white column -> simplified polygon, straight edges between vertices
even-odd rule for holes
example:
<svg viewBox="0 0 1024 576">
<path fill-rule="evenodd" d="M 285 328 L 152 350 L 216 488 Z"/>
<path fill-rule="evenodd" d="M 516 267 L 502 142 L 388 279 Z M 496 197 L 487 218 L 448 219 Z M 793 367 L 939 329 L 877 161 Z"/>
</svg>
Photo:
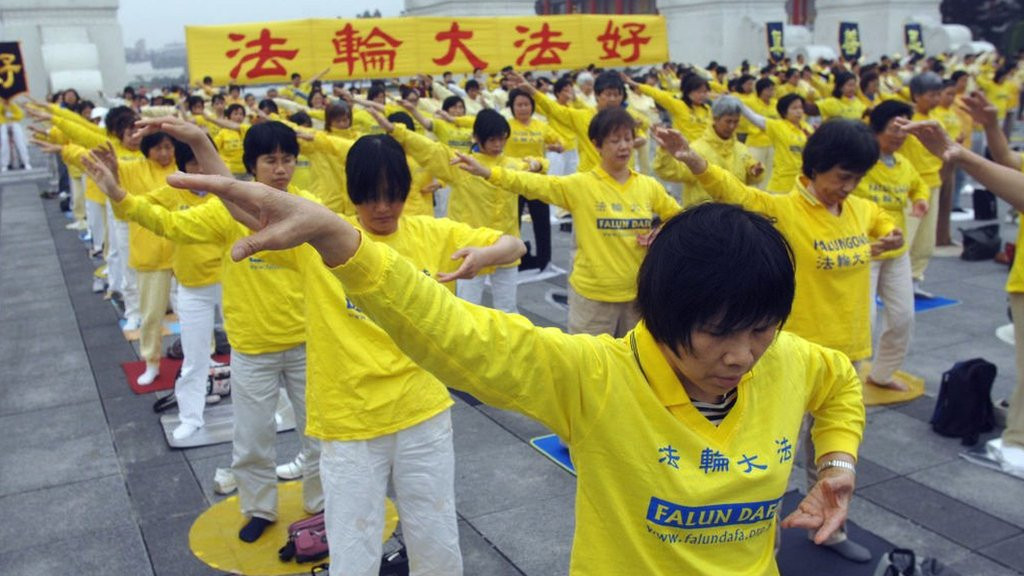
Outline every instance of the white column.
<svg viewBox="0 0 1024 576">
<path fill-rule="evenodd" d="M 720 0 L 716 1 L 700 0 L 658 0 L 658 9 L 666 18 L 669 40 L 669 54 L 672 61 L 704 66 L 713 60 L 732 68 L 739 65 L 742 60 L 748 59 L 752 66 L 767 61 L 767 42 L 764 25 L 767 21 L 788 23 L 784 0 Z"/>
</svg>

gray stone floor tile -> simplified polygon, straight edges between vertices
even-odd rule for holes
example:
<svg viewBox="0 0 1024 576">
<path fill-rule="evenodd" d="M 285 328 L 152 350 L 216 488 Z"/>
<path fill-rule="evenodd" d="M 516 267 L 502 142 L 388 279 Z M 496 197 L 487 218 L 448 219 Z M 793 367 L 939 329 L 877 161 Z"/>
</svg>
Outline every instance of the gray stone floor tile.
<svg viewBox="0 0 1024 576">
<path fill-rule="evenodd" d="M 521 440 L 527 442 L 531 439 L 540 436 L 546 435 L 552 433 L 544 425 L 529 417 L 519 413 L 505 410 L 485 405 L 482 405 L 475 408 L 485 414 Z"/>
<path fill-rule="evenodd" d="M 877 505 L 866 499 L 855 496 L 850 508 L 849 518 L 863 528 L 892 543 L 897 547 L 913 549 L 919 557 L 935 557 L 948 564 L 964 558 L 971 551 L 929 530 L 910 520 Z"/>
<path fill-rule="evenodd" d="M 176 462 L 165 465 L 127 470 L 126 480 L 133 505 L 140 523 L 144 528 L 148 525 L 158 524 L 172 518 L 185 517 L 193 519 L 209 506 L 197 482 L 192 469 L 183 457 Z"/>
<path fill-rule="evenodd" d="M 857 466 L 857 477 L 856 479 L 858 492 L 864 488 L 898 477 L 897 473 L 863 456 L 858 459 Z"/>
<path fill-rule="evenodd" d="M 140 405 L 134 393 L 123 396 L 104 399 L 110 424 L 110 429 L 119 460 L 125 468 L 158 466 L 179 460 L 182 456 L 171 451 L 167 445 L 157 417 L 148 405 Z"/>
<path fill-rule="evenodd" d="M 482 515 L 522 506 L 523 502 L 573 494 L 575 490 L 575 478 L 525 444 L 501 448 L 490 452 L 478 452 L 465 455 L 457 455 L 455 487 L 457 511 L 470 522 Z"/>
<path fill-rule="evenodd" d="M 30 368 L 19 368 L 20 375 L 8 366 L 4 369 L 7 385 L 0 386 L 0 416 L 13 414 L 81 403 L 97 399 L 97 393 L 91 371 L 79 365 L 64 365 L 56 364 L 42 369 L 36 365 Z M 24 385 L 13 385 L 17 381 Z"/>
<path fill-rule="evenodd" d="M 574 527 L 574 513 L 573 498 L 568 495 L 552 498 L 537 498 L 524 501 L 514 508 L 475 518 L 469 521 L 481 534 L 496 546 L 524 573 L 530 576 L 554 576 L 567 574 Z"/>
<path fill-rule="evenodd" d="M 112 527 L 91 526 L 88 530 L 65 540 L 54 540 L 48 536 L 44 543 L 29 544 L 25 547 L 0 553 L 0 572 L 11 575 L 43 575 L 74 574 L 91 575 L 95 574 L 145 576 L 153 574 L 149 554 L 135 526 L 122 526 Z"/>
<path fill-rule="evenodd" d="M 465 521 L 459 521 L 460 550 L 463 560 L 464 574 L 468 575 L 509 576 L 518 576 L 524 574 L 507 559 L 470 524 Z"/>
<path fill-rule="evenodd" d="M 0 436 L 0 496 L 117 474 L 119 470 L 117 459 L 110 441 L 110 434 L 99 402 L 93 401 L 0 417 L 0 428 L 6 432 Z"/>
<path fill-rule="evenodd" d="M 952 460 L 956 459 L 959 452 L 959 443 L 954 440 L 941 437 L 933 433 L 927 424 L 904 414 L 890 410 L 869 414 L 860 453 L 869 455 L 871 460 L 900 474 L 906 474 Z"/>
<path fill-rule="evenodd" d="M 1024 571 L 1024 535 L 1018 535 L 1014 537 L 988 546 L 979 550 L 980 553 L 1002 565 L 1018 571 Z"/>
<path fill-rule="evenodd" d="M 1022 568 L 1015 570 L 995 562 L 977 553 L 970 553 L 969 555 L 950 565 L 950 568 L 965 576 L 1019 576 L 1024 573 Z"/>
<path fill-rule="evenodd" d="M 231 456 L 229 451 L 227 454 L 217 455 L 199 459 L 191 458 L 187 459 L 189 465 L 202 493 L 207 506 L 208 507 L 230 496 L 224 496 L 214 493 L 213 488 L 213 482 L 215 473 L 217 468 L 230 468 L 231 462 Z"/>
<path fill-rule="evenodd" d="M 459 433 L 453 439 L 457 459 L 458 458 L 481 452 L 491 452 L 509 446 L 520 445 L 521 441 L 483 413 L 461 401 L 452 407 L 452 419 L 453 429 L 457 429 Z"/>
<path fill-rule="evenodd" d="M 867 499 L 969 549 L 975 549 L 1001 541 L 1021 533 L 1019 528 L 907 478 L 895 478 L 866 488 L 858 488 L 857 493 L 860 498 Z"/>
<path fill-rule="evenodd" d="M 896 411 L 926 423 L 929 423 L 934 410 L 936 398 L 931 396 L 922 396 L 910 402 L 898 405 L 892 406 L 892 410 Z"/>
<path fill-rule="evenodd" d="M 45 542 L 71 541 L 104 531 L 135 526 L 131 503 L 122 478 L 116 474 L 107 477 L 18 494 L 0 497 L 0 517 L 6 520 L 0 523 L 0 554 L 40 545 L 41 536 L 45 535 Z"/>
<path fill-rule="evenodd" d="M 167 518 L 164 522 L 147 523 L 142 526 L 142 536 L 145 540 L 154 569 L 155 576 L 210 576 L 224 574 L 224 572 L 211 568 L 194 556 L 190 549 L 188 535 L 190 529 L 198 513 Z"/>
<path fill-rule="evenodd" d="M 1024 483 L 1005 474 L 977 466 L 958 459 L 909 475 L 910 478 L 935 490 L 990 514 L 1002 520 L 1024 529 Z"/>
</svg>

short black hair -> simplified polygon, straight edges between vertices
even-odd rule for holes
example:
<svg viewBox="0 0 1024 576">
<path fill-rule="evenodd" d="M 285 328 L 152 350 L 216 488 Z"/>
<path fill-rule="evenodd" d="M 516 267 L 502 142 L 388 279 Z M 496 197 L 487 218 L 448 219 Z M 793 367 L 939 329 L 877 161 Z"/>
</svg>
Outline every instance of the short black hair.
<svg viewBox="0 0 1024 576">
<path fill-rule="evenodd" d="M 557 80 L 554 84 L 553 89 L 554 94 L 558 94 L 568 86 L 572 86 L 573 84 L 572 79 L 566 76 L 563 76 Z"/>
<path fill-rule="evenodd" d="M 599 95 L 607 90 L 618 91 L 624 98 L 626 93 L 624 82 L 618 72 L 610 71 L 605 71 L 596 76 L 593 88 L 594 94 Z"/>
<path fill-rule="evenodd" d="M 707 330 L 719 335 L 769 325 L 783 325 L 791 312 L 795 289 L 794 257 L 790 245 L 768 218 L 735 205 L 716 203 L 704 203 L 689 208 L 666 222 L 649 248 L 638 273 L 637 304 L 641 318 L 655 340 L 674 349 L 680 345 L 691 351 L 692 334 L 698 330 Z"/>
<path fill-rule="evenodd" d="M 301 79 L 301 74 L 299 73 L 292 73 L 290 77 L 292 80 L 297 79 Z"/>
<path fill-rule="evenodd" d="M 466 106 L 462 98 L 458 96 L 453 96 L 448 97 L 443 100 L 442 105 L 442 110 L 446 112 L 451 108 L 460 103 Z"/>
<path fill-rule="evenodd" d="M 769 78 L 762 78 L 757 80 L 755 84 L 755 93 L 759 96 L 767 89 L 776 86 L 773 80 Z"/>
<path fill-rule="evenodd" d="M 205 101 L 202 97 L 197 95 L 193 95 L 188 97 L 186 101 L 186 105 L 189 110 L 198 105 L 205 105 Z"/>
<path fill-rule="evenodd" d="M 224 102 L 226 99 L 223 93 L 219 92 L 211 96 L 211 104 L 214 104 L 218 102 Z"/>
<path fill-rule="evenodd" d="M 287 118 L 293 123 L 303 127 L 310 128 L 313 126 L 312 119 L 309 114 L 304 111 L 299 111 L 292 114 Z"/>
<path fill-rule="evenodd" d="M 841 96 L 842 92 L 842 88 L 847 82 L 856 80 L 856 76 L 852 73 L 847 71 L 842 71 L 836 74 L 832 92 L 832 96 L 837 98 Z"/>
<path fill-rule="evenodd" d="M 348 104 L 342 100 L 328 105 L 325 111 L 325 130 L 330 131 L 332 125 L 337 118 L 347 118 L 352 119 L 352 113 Z"/>
<path fill-rule="evenodd" d="M 794 93 L 790 93 L 779 99 L 776 104 L 776 109 L 782 119 L 785 119 L 787 111 L 794 101 L 799 100 L 803 106 L 805 103 L 805 99 L 801 96 Z"/>
<path fill-rule="evenodd" d="M 186 172 L 186 166 L 188 162 L 196 159 L 195 153 L 189 145 L 181 141 L 174 139 L 173 142 L 174 148 L 175 162 L 178 169 L 182 172 Z M 212 144 L 213 140 L 208 134 L 207 137 Z"/>
<path fill-rule="evenodd" d="M 239 85 L 235 84 L 230 84 L 228 87 L 228 91 L 229 93 L 233 91 L 241 91 L 241 87 Z"/>
<path fill-rule="evenodd" d="M 267 114 L 276 113 L 280 112 L 277 105 L 272 99 L 266 98 L 259 101 L 258 105 L 258 109 L 262 111 Z"/>
<path fill-rule="evenodd" d="M 951 74 L 950 78 L 955 84 L 960 78 L 968 75 L 968 72 L 961 70 L 957 70 Z"/>
<path fill-rule="evenodd" d="M 400 123 L 406 126 L 411 131 L 415 131 L 415 124 L 413 118 L 407 113 L 403 111 L 397 111 L 387 116 L 387 120 L 393 123 Z"/>
<path fill-rule="evenodd" d="M 877 134 L 884 132 L 888 124 L 893 118 L 900 117 L 911 119 L 913 115 L 913 109 L 910 105 L 898 100 L 887 100 L 882 102 L 871 111 L 869 117 L 869 124 L 873 132 Z"/>
<path fill-rule="evenodd" d="M 480 85 L 478 81 L 474 79 L 468 79 L 465 84 L 465 89 L 468 93 L 469 90 L 480 90 Z"/>
<path fill-rule="evenodd" d="M 624 108 L 617 107 L 603 109 L 595 115 L 588 126 L 588 139 L 595 143 L 597 147 L 601 147 L 605 139 L 613 133 L 623 128 L 628 128 L 631 134 L 636 129 L 636 121 Z"/>
<path fill-rule="evenodd" d="M 803 163 L 802 172 L 808 179 L 837 167 L 854 173 L 864 174 L 877 162 L 880 154 L 878 143 L 872 131 L 862 121 L 836 118 L 825 122 L 809 137 L 805 145 L 802 156 Z"/>
<path fill-rule="evenodd" d="M 694 73 L 684 77 L 681 83 L 681 93 L 683 101 L 689 106 L 693 106 L 693 103 L 689 96 L 690 93 L 703 87 L 704 88 L 709 89 L 710 85 L 706 79 L 698 74 Z"/>
<path fill-rule="evenodd" d="M 137 118 L 134 110 L 126 106 L 118 106 L 110 108 L 104 118 L 104 125 L 109 133 L 119 139 L 123 137 L 125 131 L 131 129 Z"/>
<path fill-rule="evenodd" d="M 140 143 L 140 151 L 144 157 L 148 157 L 149 152 L 155 147 L 165 141 L 169 141 L 173 144 L 175 143 L 175 139 L 169 134 L 162 131 L 151 133 L 143 137 Z"/>
<path fill-rule="evenodd" d="M 203 84 L 212 84 L 213 80 L 211 76 L 207 75 L 208 76 L 204 76 L 202 80 Z"/>
<path fill-rule="evenodd" d="M 245 107 L 236 103 L 234 103 L 227 106 L 225 110 L 225 116 L 230 117 L 232 113 L 236 110 L 240 110 L 244 113 L 246 112 Z"/>
<path fill-rule="evenodd" d="M 862 74 L 859 80 L 859 85 L 861 92 L 865 92 L 870 83 L 874 81 L 878 81 L 880 77 L 878 71 L 872 70 Z"/>
<path fill-rule="evenodd" d="M 369 87 L 367 94 L 367 100 L 374 100 L 377 96 L 386 95 L 386 90 L 383 84 L 374 84 Z"/>
<path fill-rule="evenodd" d="M 399 94 L 401 99 L 407 99 L 414 91 L 418 97 L 420 94 L 418 89 L 414 87 L 405 85 L 401 85 L 399 88 Z"/>
<path fill-rule="evenodd" d="M 487 141 L 493 138 L 507 138 L 510 134 L 510 126 L 506 118 L 496 111 L 491 109 L 485 109 L 480 111 L 477 115 L 473 125 L 473 134 L 476 138 L 479 145 L 483 146 Z"/>
<path fill-rule="evenodd" d="M 252 126 L 246 133 L 243 143 L 243 163 L 250 174 L 255 174 L 255 166 L 259 155 L 272 154 L 279 151 L 298 157 L 300 150 L 295 131 L 290 127 L 280 122 L 274 121 L 269 121 Z"/>
<path fill-rule="evenodd" d="M 379 134 L 360 137 L 349 150 L 346 162 L 347 193 L 353 204 L 358 205 L 371 201 L 403 202 L 407 199 L 411 185 L 411 175 L 405 153 L 401 145 L 392 136 Z"/>
<path fill-rule="evenodd" d="M 531 109 L 531 113 L 535 112 L 535 103 L 530 93 L 523 89 L 518 87 L 509 92 L 507 101 L 509 110 L 512 110 L 516 99 L 521 96 L 527 98 L 530 104 Z"/>
</svg>

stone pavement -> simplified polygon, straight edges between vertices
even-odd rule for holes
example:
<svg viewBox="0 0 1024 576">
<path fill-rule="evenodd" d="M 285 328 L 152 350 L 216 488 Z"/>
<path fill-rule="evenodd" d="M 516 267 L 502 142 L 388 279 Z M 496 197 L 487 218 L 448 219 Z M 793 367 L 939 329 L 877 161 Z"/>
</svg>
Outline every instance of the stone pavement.
<svg viewBox="0 0 1024 576">
<path fill-rule="evenodd" d="M 187 534 L 194 519 L 219 497 L 212 493 L 213 470 L 230 464 L 230 444 L 181 451 L 168 449 L 151 406 L 153 397 L 132 394 L 118 364 L 137 359 L 137 350 L 122 337 L 114 309 L 89 290 L 93 267 L 76 232 L 67 231 L 56 200 L 41 200 L 32 184 L 4 182 L 0 191 L 0 574 L 217 575 L 188 551 Z M 966 575 L 1000 576 L 1024 573 L 1024 482 L 968 464 L 958 457 L 959 441 L 936 436 L 928 424 L 941 373 L 957 360 L 983 356 L 1000 367 L 993 398 L 1007 397 L 1014 383 L 1013 348 L 994 337 L 995 328 L 1006 323 L 1005 268 L 992 262 L 970 263 L 953 258 L 935 258 L 928 272 L 926 288 L 963 304 L 920 314 L 907 370 L 926 378 L 928 395 L 903 406 L 870 409 L 851 519 L 891 542 L 943 560 Z M 565 575 L 573 527 L 574 479 L 530 447 L 528 440 L 547 431 L 527 418 L 458 398 L 454 410 L 457 506 L 467 575 Z M 520 286 L 520 310 L 537 324 L 565 327 L 566 314 L 547 300 L 548 291 L 565 287 L 565 277 Z M 569 234 L 554 232 L 556 263 L 567 269 Z M 279 461 L 287 461 L 298 448 L 294 433 L 279 434 Z M 1004 224 L 1003 238 L 1013 239 L 1016 227 Z"/>
</svg>

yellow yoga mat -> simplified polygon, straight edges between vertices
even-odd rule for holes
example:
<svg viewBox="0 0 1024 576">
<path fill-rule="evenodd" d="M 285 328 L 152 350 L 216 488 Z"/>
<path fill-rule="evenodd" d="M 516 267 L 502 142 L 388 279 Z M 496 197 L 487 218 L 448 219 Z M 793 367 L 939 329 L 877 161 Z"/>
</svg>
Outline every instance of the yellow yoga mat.
<svg viewBox="0 0 1024 576">
<path fill-rule="evenodd" d="M 189 534 L 189 545 L 195 556 L 215 570 L 247 576 L 280 576 L 309 573 L 312 563 L 281 562 L 276 552 L 287 542 L 287 528 L 292 523 L 309 515 L 303 511 L 301 496 L 301 481 L 278 484 L 279 517 L 277 522 L 269 526 L 259 540 L 253 543 L 242 542 L 238 537 L 238 532 L 246 521 L 240 512 L 237 494 L 213 505 L 195 520 Z M 395 530 L 398 520 L 398 515 L 393 502 L 389 498 L 386 503 L 385 527 L 382 539 L 387 540 Z M 329 562 L 329 558 L 318 562 Z"/>
<path fill-rule="evenodd" d="M 925 389 L 925 384 L 923 378 L 898 370 L 894 375 L 894 380 L 902 382 L 908 386 L 909 390 L 905 391 L 898 391 L 867 384 L 866 380 L 871 370 L 871 362 L 862 362 L 858 372 L 863 384 L 863 396 L 865 406 L 881 405 L 908 402 L 922 395 Z"/>
</svg>

